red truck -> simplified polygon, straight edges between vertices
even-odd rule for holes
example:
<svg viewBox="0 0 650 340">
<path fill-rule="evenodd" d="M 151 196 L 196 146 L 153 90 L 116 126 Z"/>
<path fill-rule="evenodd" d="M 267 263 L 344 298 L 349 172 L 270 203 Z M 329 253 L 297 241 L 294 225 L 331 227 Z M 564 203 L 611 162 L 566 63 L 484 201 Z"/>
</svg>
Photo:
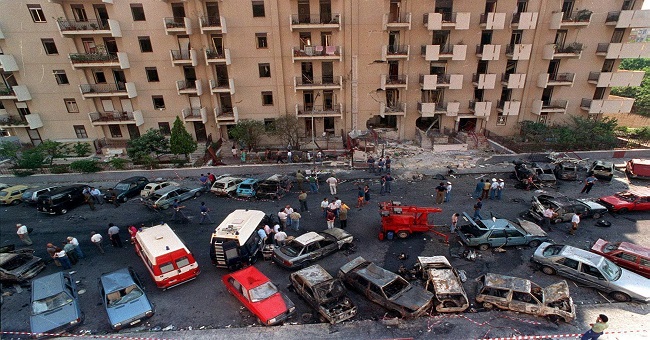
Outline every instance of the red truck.
<svg viewBox="0 0 650 340">
<path fill-rule="evenodd" d="M 627 175 L 631 178 L 650 179 L 650 160 L 642 159 L 632 159 L 627 162 L 626 167 L 626 171 Z"/>
<path fill-rule="evenodd" d="M 379 209 L 381 220 L 381 230 L 379 234 L 379 239 L 389 238 L 393 235 L 402 239 L 406 238 L 411 234 L 415 232 L 425 232 L 430 231 L 444 238 L 448 243 L 448 235 L 434 230 L 435 226 L 429 223 L 429 214 L 438 213 L 442 212 L 442 209 L 429 207 L 405 206 L 401 205 L 401 202 L 393 201 L 388 202 L 379 202 Z"/>
</svg>

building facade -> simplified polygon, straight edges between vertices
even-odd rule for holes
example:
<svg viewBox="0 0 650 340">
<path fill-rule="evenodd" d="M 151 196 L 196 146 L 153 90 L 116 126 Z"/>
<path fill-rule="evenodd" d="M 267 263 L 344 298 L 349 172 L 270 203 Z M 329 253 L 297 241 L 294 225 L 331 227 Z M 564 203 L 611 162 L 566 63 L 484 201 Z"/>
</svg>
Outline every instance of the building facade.
<svg viewBox="0 0 650 340">
<path fill-rule="evenodd" d="M 641 0 L 234 0 L 136 0 L 0 0 L 0 66 L 3 81 L 0 85 L 0 129 L 26 143 L 38 144 L 43 140 L 96 142 L 96 146 L 118 146 L 154 127 L 168 134 L 175 117 L 180 117 L 196 140 L 227 138 L 229 128 L 242 118 L 270 122 L 285 114 L 296 115 L 304 126 L 305 136 L 341 135 L 353 130 L 383 129 L 390 138 L 411 139 L 429 130 L 485 132 L 504 136 L 517 133 L 523 120 L 555 124 L 569 123 L 571 116 L 599 118 L 601 114 L 630 112 L 633 100 L 608 95 L 612 86 L 639 86 L 644 72 L 617 70 L 622 58 L 650 57 L 650 43 L 629 41 L 631 30 L 649 25 L 650 11 L 641 9 Z"/>
</svg>

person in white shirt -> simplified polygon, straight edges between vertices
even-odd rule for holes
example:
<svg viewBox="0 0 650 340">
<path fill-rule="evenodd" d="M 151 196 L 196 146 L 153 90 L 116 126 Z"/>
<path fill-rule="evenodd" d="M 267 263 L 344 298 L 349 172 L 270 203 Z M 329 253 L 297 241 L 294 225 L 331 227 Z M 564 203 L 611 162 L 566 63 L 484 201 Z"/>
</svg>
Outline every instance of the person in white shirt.
<svg viewBox="0 0 650 340">
<path fill-rule="evenodd" d="M 92 233 L 91 231 L 91 242 L 97 247 L 101 254 L 103 254 L 105 253 L 102 246 L 103 238 L 101 235 L 93 231 Z"/>
<path fill-rule="evenodd" d="M 280 230 L 279 232 L 275 233 L 274 239 L 277 246 L 283 246 L 285 245 L 285 241 L 287 237 L 287 234 L 283 231 L 285 230 Z"/>
<path fill-rule="evenodd" d="M 29 236 L 29 232 L 27 226 L 26 226 L 19 223 L 17 225 L 16 223 L 17 232 L 16 232 L 18 236 L 24 244 L 29 246 L 33 244 L 33 243 Z"/>
<path fill-rule="evenodd" d="M 85 257 L 84 254 L 80 248 L 78 240 L 76 238 L 69 236 L 67 239 L 68 243 L 72 244 L 74 247 L 74 251 L 76 254 L 78 258 L 83 258 Z"/>
<path fill-rule="evenodd" d="M 330 192 L 332 195 L 336 195 L 337 193 L 337 185 L 338 181 L 334 176 L 330 176 L 325 182 L 329 184 Z"/>
<path fill-rule="evenodd" d="M 326 215 L 329 203 L 327 198 L 323 198 L 325 199 L 321 202 L 320 208 L 321 206 L 323 213 L 323 217 L 326 217 Z"/>
<path fill-rule="evenodd" d="M 273 232 L 276 233 L 278 233 L 279 232 L 281 228 L 279 224 L 275 224 L 273 228 Z"/>
<path fill-rule="evenodd" d="M 292 207 L 290 205 L 286 205 L 284 209 L 284 211 L 287 215 L 286 224 L 286 226 L 291 226 L 293 221 L 292 220 L 291 215 L 294 211 Z"/>
<path fill-rule="evenodd" d="M 292 163 L 293 161 L 292 156 L 292 152 L 289 150 L 287 153 L 287 155 L 288 163 Z"/>
<path fill-rule="evenodd" d="M 503 179 L 499 179 L 498 182 L 497 195 L 497 199 L 500 200 L 501 200 L 503 190 L 505 186 L 505 184 Z"/>
<path fill-rule="evenodd" d="M 574 214 L 571 220 L 571 224 L 572 224 L 571 228 L 569 232 L 572 235 L 574 235 L 576 230 L 577 230 L 580 222 L 581 213 L 579 212 L 575 214 Z"/>
<path fill-rule="evenodd" d="M 551 223 L 552 219 L 555 215 L 556 214 L 554 210 L 549 206 L 543 211 L 543 215 L 544 225 L 547 227 L 548 231 L 552 231 L 551 227 Z"/>
<path fill-rule="evenodd" d="M 489 197 L 491 200 L 495 199 L 495 196 L 499 185 L 496 179 L 493 178 L 490 186 L 489 193 Z"/>
<path fill-rule="evenodd" d="M 452 183 L 448 181 L 447 181 L 445 186 L 446 190 L 445 195 L 444 202 L 449 202 L 451 197 Z"/>
<path fill-rule="evenodd" d="M 287 218 L 287 213 L 283 210 L 285 209 L 281 209 L 280 211 L 279 209 L 278 215 L 280 222 L 284 228 L 285 226 L 286 228 Z"/>
</svg>

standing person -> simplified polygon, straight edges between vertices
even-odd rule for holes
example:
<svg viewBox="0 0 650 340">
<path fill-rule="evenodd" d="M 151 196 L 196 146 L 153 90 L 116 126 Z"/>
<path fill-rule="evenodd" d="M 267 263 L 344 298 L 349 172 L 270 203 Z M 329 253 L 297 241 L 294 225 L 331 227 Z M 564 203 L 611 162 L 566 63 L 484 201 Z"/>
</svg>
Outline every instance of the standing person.
<svg viewBox="0 0 650 340">
<path fill-rule="evenodd" d="M 102 243 L 103 241 L 103 237 L 99 234 L 93 231 L 92 233 L 91 231 L 91 242 L 97 247 L 101 254 L 103 254 L 105 253 L 103 249 Z"/>
<path fill-rule="evenodd" d="M 293 163 L 293 155 L 291 150 L 288 150 L 287 153 L 287 159 L 288 163 Z"/>
<path fill-rule="evenodd" d="M 64 250 L 58 247 L 56 248 L 55 249 L 55 259 L 57 259 L 60 263 L 63 269 L 67 270 L 72 268 L 72 265 L 69 258 Z"/>
<path fill-rule="evenodd" d="M 358 186 L 358 191 L 357 206 L 355 207 L 360 208 L 364 205 L 365 192 L 361 186 Z"/>
<path fill-rule="evenodd" d="M 481 215 L 480 216 L 480 212 L 482 208 L 482 198 L 478 197 L 477 201 L 473 207 L 474 211 L 473 219 L 483 219 Z"/>
<path fill-rule="evenodd" d="M 260 227 L 257 232 L 260 238 L 265 245 L 267 243 L 267 239 L 268 235 L 266 231 L 265 230 L 266 227 L 269 227 L 267 226 L 263 227 Z"/>
<path fill-rule="evenodd" d="M 327 198 L 324 198 L 320 205 L 321 208 L 323 213 L 323 217 L 326 217 L 327 215 L 327 211 L 329 203 Z"/>
<path fill-rule="evenodd" d="M 208 177 L 203 174 L 200 174 L 199 180 L 203 189 L 204 192 L 208 192 L 210 188 L 209 189 L 209 184 Z"/>
<path fill-rule="evenodd" d="M 491 186 L 491 182 L 490 181 L 486 179 L 484 182 L 482 194 L 481 198 L 484 199 L 488 199 Z"/>
<path fill-rule="evenodd" d="M 339 216 L 340 210 L 340 209 L 342 205 L 342 201 L 339 197 L 335 197 L 334 203 L 335 203 L 336 210 L 335 213 L 338 219 Z"/>
<path fill-rule="evenodd" d="M 333 175 L 328 178 L 327 178 L 326 182 L 329 186 L 331 195 L 336 195 L 337 193 L 337 187 L 338 181 Z"/>
<path fill-rule="evenodd" d="M 283 228 L 286 228 L 287 222 L 287 218 L 288 216 L 284 209 L 280 209 L 278 213 L 278 217 L 281 225 Z"/>
<path fill-rule="evenodd" d="M 492 182 L 490 185 L 490 193 L 489 197 L 491 200 L 495 199 L 497 190 L 498 190 L 499 185 L 496 179 L 494 178 L 493 177 Z"/>
<path fill-rule="evenodd" d="M 391 184 L 393 180 L 393 179 L 390 172 L 387 172 L 386 177 L 385 175 L 386 183 L 386 191 L 387 193 L 391 193 Z"/>
<path fill-rule="evenodd" d="M 295 231 L 299 231 L 300 222 L 301 216 L 301 214 L 296 211 L 294 211 L 289 215 L 290 219 L 291 217 L 292 225 Z"/>
<path fill-rule="evenodd" d="M 116 208 L 120 206 L 117 196 L 116 192 L 111 188 L 111 190 L 110 188 L 105 196 L 109 198 L 109 202 L 113 204 Z"/>
<path fill-rule="evenodd" d="M 322 164 L 322 159 L 323 155 L 321 151 L 319 150 L 316 155 L 316 158 L 315 159 L 317 164 L 323 165 Z"/>
<path fill-rule="evenodd" d="M 28 227 L 20 223 L 19 223 L 15 225 L 17 229 L 16 233 L 20 239 L 25 245 L 29 246 L 33 244 L 33 243 L 29 235 Z"/>
<path fill-rule="evenodd" d="M 446 183 L 446 188 L 444 202 L 449 202 L 451 198 L 452 183 L 448 181 Z"/>
<path fill-rule="evenodd" d="M 450 228 L 450 233 L 453 234 L 455 233 L 457 227 L 458 219 L 460 215 L 459 213 L 454 213 L 452 216 Z"/>
<path fill-rule="evenodd" d="M 480 179 L 475 188 L 474 197 L 476 199 L 480 197 L 482 197 L 482 193 L 484 185 L 484 183 L 483 179 Z"/>
<path fill-rule="evenodd" d="M 67 239 L 68 242 L 74 246 L 74 250 L 78 258 L 83 259 L 85 256 L 83 252 L 80 247 L 79 242 L 75 237 L 68 236 Z"/>
<path fill-rule="evenodd" d="M 370 201 L 371 196 L 370 195 L 370 187 L 367 185 L 365 185 L 364 188 L 364 205 L 367 205 Z"/>
<path fill-rule="evenodd" d="M 287 236 L 286 231 L 285 233 L 284 229 L 280 229 L 279 232 L 275 233 L 274 237 L 274 241 L 276 246 L 284 246 Z"/>
<path fill-rule="evenodd" d="M 185 206 L 181 206 L 179 201 L 178 199 L 174 199 L 174 201 L 172 205 L 173 213 L 171 217 L 171 221 L 176 221 L 178 216 L 179 217 L 181 218 L 181 221 L 186 220 L 188 219 L 182 211 L 182 209 L 186 207 Z"/>
<path fill-rule="evenodd" d="M 582 335 L 581 340 L 594 340 L 599 338 L 603 334 L 604 330 L 608 328 L 608 318 L 605 314 L 600 314 L 597 318 L 595 323 L 589 324 L 591 328 L 586 332 Z"/>
<path fill-rule="evenodd" d="M 440 183 L 435 189 L 436 191 L 436 204 L 440 204 L 443 203 L 445 194 L 446 192 L 446 188 L 445 183 L 441 182 Z"/>
<path fill-rule="evenodd" d="M 232 146 L 231 151 L 234 159 L 235 159 L 239 158 L 237 156 L 238 150 L 235 143 L 233 143 Z"/>
<path fill-rule="evenodd" d="M 340 227 L 343 229 L 347 228 L 347 217 L 350 207 L 346 205 L 348 204 L 342 203 L 340 208 L 339 215 Z"/>
<path fill-rule="evenodd" d="M 580 220 L 582 213 L 580 212 L 574 214 L 571 220 L 571 228 L 569 232 L 570 235 L 574 235 L 575 233 L 578 229 L 581 218 Z"/>
<path fill-rule="evenodd" d="M 313 173 L 308 177 L 308 181 L 310 186 L 310 192 L 313 193 L 318 193 L 318 184 L 316 175 Z"/>
<path fill-rule="evenodd" d="M 123 247 L 120 235 L 120 231 L 119 227 L 112 223 L 109 223 L 109 227 L 107 233 L 111 242 L 112 246 L 115 247 L 121 248 Z"/>
<path fill-rule="evenodd" d="M 210 216 L 209 215 L 210 210 L 205 204 L 205 202 L 201 202 L 200 209 L 201 219 L 199 223 L 201 226 L 207 217 L 207 220 L 211 223 L 213 223 Z"/>
<path fill-rule="evenodd" d="M 372 155 L 369 155 L 367 161 L 368 167 L 368 171 L 373 174 L 375 173 L 375 160 Z"/>
<path fill-rule="evenodd" d="M 294 211 L 294 210 L 290 205 L 286 205 L 284 209 L 285 214 L 286 212 L 287 217 L 286 226 L 291 226 L 292 224 L 292 220 L 291 215 Z"/>
<path fill-rule="evenodd" d="M 377 163 L 378 167 L 378 171 L 380 175 L 381 174 L 384 172 L 385 162 L 383 157 L 380 157 Z"/>
<path fill-rule="evenodd" d="M 77 257 L 75 252 L 74 251 L 74 246 L 71 244 L 67 242 L 62 242 L 63 250 L 64 250 L 72 265 L 74 265 L 79 262 L 78 261 L 78 257 Z"/>
<path fill-rule="evenodd" d="M 246 163 L 246 158 L 247 154 L 245 149 L 241 149 L 240 152 L 240 157 L 241 163 Z"/>
<path fill-rule="evenodd" d="M 92 187 L 91 188 L 90 193 L 97 204 L 104 205 L 101 192 L 98 188 Z"/>
<path fill-rule="evenodd" d="M 336 217 L 334 212 L 330 210 L 327 210 L 326 217 L 327 225 L 327 229 L 331 229 L 334 228 L 334 222 Z"/>
<path fill-rule="evenodd" d="M 136 237 L 138 230 L 134 225 L 132 225 L 128 227 L 128 231 L 130 236 L 130 240 L 131 244 L 135 244 Z"/>
<path fill-rule="evenodd" d="M 296 174 L 296 178 L 299 188 L 301 191 L 304 190 L 303 184 L 305 179 L 304 174 L 303 176 L 302 170 L 298 170 Z"/>
<path fill-rule="evenodd" d="M 95 211 L 95 207 L 94 204 L 95 204 L 93 196 L 90 193 L 90 189 L 83 194 L 84 196 L 84 202 L 88 204 L 91 210 Z"/>
<path fill-rule="evenodd" d="M 213 174 L 208 172 L 207 175 L 208 173 L 208 178 L 210 189 L 211 187 L 216 181 L 216 176 Z"/>
<path fill-rule="evenodd" d="M 56 247 L 51 243 L 47 243 L 46 248 L 46 250 L 49 255 L 54 261 L 55 265 L 60 267 L 61 265 L 61 263 L 56 256 L 57 251 L 57 247 Z"/>
<path fill-rule="evenodd" d="M 309 211 L 307 204 L 307 194 L 303 189 L 300 194 L 299 193 L 298 198 L 300 206 L 300 211 L 302 212 Z"/>
<path fill-rule="evenodd" d="M 543 212 L 543 216 L 544 226 L 546 226 L 548 230 L 548 231 L 552 231 L 551 224 L 552 219 L 556 214 L 554 210 L 549 206 Z"/>
<path fill-rule="evenodd" d="M 380 195 L 383 196 L 385 195 L 386 191 L 386 178 L 383 174 L 380 179 Z"/>
<path fill-rule="evenodd" d="M 597 180 L 592 173 L 584 180 L 585 184 L 583 188 L 580 193 L 586 193 L 588 194 L 593 186 Z"/>
<path fill-rule="evenodd" d="M 389 156 L 386 156 L 385 163 L 385 168 L 387 173 L 390 173 L 391 171 L 391 160 Z"/>
<path fill-rule="evenodd" d="M 331 211 L 335 214 L 335 218 L 338 214 L 338 211 L 336 201 L 334 198 L 328 205 L 327 211 Z"/>
<path fill-rule="evenodd" d="M 502 193 L 504 189 L 505 185 L 504 181 L 503 179 L 499 179 L 498 182 L 497 195 L 497 199 L 500 200 L 501 200 L 502 196 Z"/>
</svg>

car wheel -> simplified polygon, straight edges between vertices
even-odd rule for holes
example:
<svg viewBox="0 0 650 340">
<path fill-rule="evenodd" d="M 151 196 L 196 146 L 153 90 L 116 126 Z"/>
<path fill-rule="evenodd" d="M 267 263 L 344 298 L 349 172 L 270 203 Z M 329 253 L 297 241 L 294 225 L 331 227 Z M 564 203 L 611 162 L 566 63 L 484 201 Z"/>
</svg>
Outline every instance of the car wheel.
<svg viewBox="0 0 650 340">
<path fill-rule="evenodd" d="M 21 201 L 19 200 L 15 200 L 10 203 L 13 205 L 17 205 L 21 203 Z"/>
<path fill-rule="evenodd" d="M 201 196 L 201 192 L 199 191 L 197 191 L 194 195 L 194 197 L 198 197 Z"/>
<path fill-rule="evenodd" d="M 538 246 L 542 243 L 538 240 L 533 240 L 528 243 L 528 245 L 533 248 L 539 247 Z"/>
<path fill-rule="evenodd" d="M 60 210 L 60 214 L 66 214 L 68 212 L 67 209 L 64 208 Z"/>
<path fill-rule="evenodd" d="M 478 246 L 478 249 L 482 251 L 485 251 L 489 249 L 490 248 L 489 244 L 482 244 Z"/>
<path fill-rule="evenodd" d="M 128 197 L 126 196 L 125 196 L 121 198 L 121 200 L 124 204 L 125 203 L 128 201 Z"/>
<path fill-rule="evenodd" d="M 630 296 L 624 293 L 620 292 L 613 292 L 612 294 L 611 292 L 611 297 L 615 300 L 621 302 L 627 302 L 631 300 Z"/>
<path fill-rule="evenodd" d="M 555 269 L 552 268 L 547 266 L 543 266 L 545 267 L 542 267 L 542 272 L 548 275 L 554 275 L 556 273 Z"/>
<path fill-rule="evenodd" d="M 602 214 L 598 212 L 597 212 L 592 216 L 594 219 L 598 219 L 602 217 Z"/>
<path fill-rule="evenodd" d="M 621 214 L 625 214 L 629 212 L 628 208 L 620 208 L 622 209 L 618 210 L 618 213 Z"/>
<path fill-rule="evenodd" d="M 483 302 L 482 306 L 487 309 L 491 309 L 495 306 L 491 303 L 487 302 Z"/>
<path fill-rule="evenodd" d="M 397 233 L 397 237 L 401 239 L 404 239 L 408 237 L 409 235 L 410 234 L 406 231 L 400 231 Z"/>
</svg>

